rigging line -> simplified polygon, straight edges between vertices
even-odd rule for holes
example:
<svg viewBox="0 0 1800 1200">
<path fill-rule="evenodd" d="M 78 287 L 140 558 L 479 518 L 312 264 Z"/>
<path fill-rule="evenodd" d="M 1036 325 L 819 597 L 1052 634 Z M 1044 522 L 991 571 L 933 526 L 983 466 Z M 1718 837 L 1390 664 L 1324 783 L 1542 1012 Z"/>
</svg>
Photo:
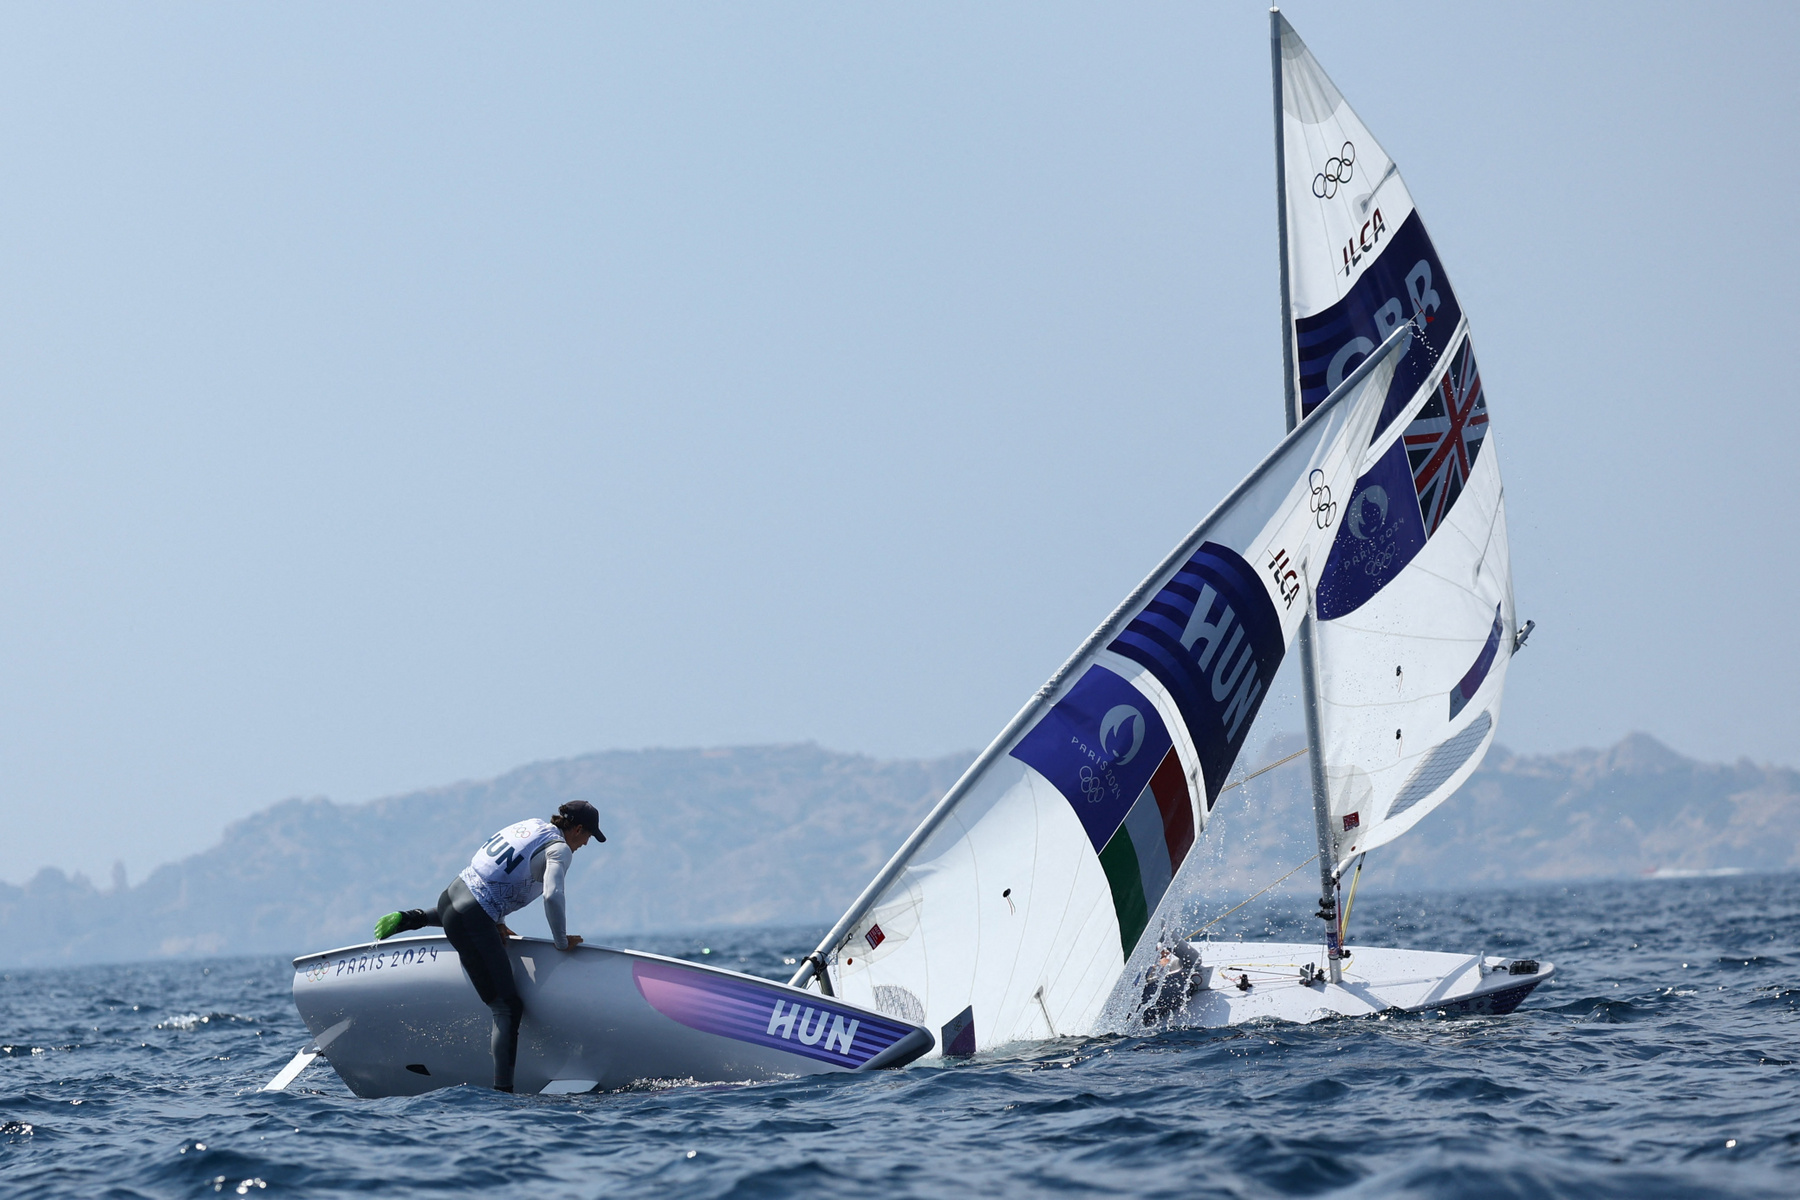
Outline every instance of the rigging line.
<svg viewBox="0 0 1800 1200">
<path fill-rule="evenodd" d="M 1346 938 L 1351 909 L 1356 895 L 1357 887 L 1366 857 L 1360 855 L 1349 892 L 1343 908 L 1340 923 L 1339 939 L 1342 944 Z"/>
<path fill-rule="evenodd" d="M 1404 569 L 1438 581 L 1465 594 L 1486 601 L 1484 596 L 1458 579 L 1439 571 L 1418 565 L 1416 558 Z M 1387 633 L 1379 627 L 1348 623 L 1345 617 L 1331 620 L 1334 627 L 1360 633 Z M 1446 642 L 1469 641 L 1466 637 L 1436 636 L 1411 632 L 1396 635 L 1414 640 Z M 1465 539 L 1468 544 L 1473 545 L 1472 539 Z"/>
<path fill-rule="evenodd" d="M 1234 789 L 1307 753 L 1308 747 L 1303 748 L 1281 759 L 1226 785 L 1220 789 L 1220 795 L 1227 791 Z"/>
<path fill-rule="evenodd" d="M 1409 631 L 1397 633 L 1376 624 L 1364 625 L 1352 622 L 1346 617 L 1332 619 L 1331 624 L 1335 629 L 1352 633 L 1400 637 L 1412 640 L 1451 643 L 1468 643 L 1475 639 L 1467 635 L 1454 636 L 1425 634 Z M 1409 563 L 1408 569 L 1445 583 L 1470 596 L 1481 599 L 1481 594 L 1457 582 L 1446 575 L 1423 568 L 1416 568 Z"/>
<path fill-rule="evenodd" d="M 1291 876 L 1318 859 L 1319 855 L 1315 854 L 1267 886 L 1247 898 L 1212 921 L 1202 926 L 1189 935 L 1190 940 L 1217 924 L 1255 899 L 1277 886 Z"/>
<path fill-rule="evenodd" d="M 1487 530 L 1476 565 L 1475 572 L 1478 577 L 1487 555 L 1492 548 L 1496 529 L 1502 512 L 1504 497 L 1504 485 L 1502 484 L 1489 516 Z M 1468 538 L 1469 543 L 1473 544 L 1473 538 Z M 1473 475 L 1473 466 L 1469 473 Z"/>
</svg>

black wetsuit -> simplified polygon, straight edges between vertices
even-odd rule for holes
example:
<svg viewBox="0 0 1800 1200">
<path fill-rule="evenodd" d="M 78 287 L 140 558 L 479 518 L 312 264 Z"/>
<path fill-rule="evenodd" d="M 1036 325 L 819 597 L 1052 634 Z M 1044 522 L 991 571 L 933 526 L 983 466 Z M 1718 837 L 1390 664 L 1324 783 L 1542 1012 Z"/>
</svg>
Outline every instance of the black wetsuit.
<svg viewBox="0 0 1800 1200">
<path fill-rule="evenodd" d="M 539 829 L 529 835 L 540 840 L 528 859 L 514 861 L 528 864 L 526 874 L 500 896 L 488 896 L 491 907 L 484 908 L 468 878 L 480 863 L 480 857 L 441 894 L 435 910 L 415 909 L 403 913 L 398 931 L 440 925 L 482 1001 L 493 1013 L 491 1048 L 494 1060 L 494 1087 L 505 1092 L 513 1090 L 519 1030 L 524 1007 L 499 925 L 504 916 L 542 897 L 553 943 L 560 949 L 569 945 L 565 927 L 565 880 L 572 850 L 547 823 L 537 822 Z M 505 830 L 490 844 L 504 846 Z"/>
<path fill-rule="evenodd" d="M 486 914 L 463 879 L 457 877 L 441 895 L 435 911 L 415 909 L 404 914 L 403 930 L 440 925 L 481 1000 L 494 1014 L 490 1045 L 494 1063 L 494 1089 L 507 1092 L 513 1091 L 519 1029 L 524 1008 L 498 923 Z"/>
</svg>

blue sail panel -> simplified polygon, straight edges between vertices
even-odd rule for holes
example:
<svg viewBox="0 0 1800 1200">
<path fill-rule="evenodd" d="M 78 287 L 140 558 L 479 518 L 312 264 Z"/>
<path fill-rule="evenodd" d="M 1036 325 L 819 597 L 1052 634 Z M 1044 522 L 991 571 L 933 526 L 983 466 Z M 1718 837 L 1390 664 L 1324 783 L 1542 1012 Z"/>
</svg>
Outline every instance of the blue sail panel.
<svg viewBox="0 0 1800 1200">
<path fill-rule="evenodd" d="M 1264 584 L 1250 564 L 1230 548 L 1211 542 L 1204 543 L 1108 648 L 1144 666 L 1166 687 L 1176 702 L 1200 760 L 1210 809 L 1264 698 L 1265 691 L 1287 648 L 1281 620 Z"/>
<path fill-rule="evenodd" d="M 1171 747 L 1170 735 L 1155 707 L 1127 681 L 1102 666 L 1090 666 L 1065 696 L 1022 738 L 1011 754 L 1047 778 L 1071 805 L 1097 853 L 1113 835 Z"/>
<path fill-rule="evenodd" d="M 1317 615 L 1323 620 L 1332 620 L 1355 611 L 1395 578 L 1421 550 L 1427 541 L 1403 440 L 1397 439 L 1370 470 L 1359 479 L 1345 508 L 1343 521 L 1320 577 L 1316 592 Z"/>
<path fill-rule="evenodd" d="M 1417 393 L 1454 337 L 1463 313 L 1417 211 L 1411 212 L 1343 299 L 1316 314 L 1295 320 L 1295 347 L 1303 414 L 1309 414 L 1402 322 L 1416 321 L 1417 335 L 1397 367 L 1378 426 L 1377 437 Z"/>
</svg>

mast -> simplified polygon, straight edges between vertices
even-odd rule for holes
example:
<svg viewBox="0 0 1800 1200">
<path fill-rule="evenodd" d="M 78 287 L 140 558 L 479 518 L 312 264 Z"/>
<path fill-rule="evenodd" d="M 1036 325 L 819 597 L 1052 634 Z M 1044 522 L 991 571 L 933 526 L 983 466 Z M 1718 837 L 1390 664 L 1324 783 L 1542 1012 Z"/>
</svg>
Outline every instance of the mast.
<svg viewBox="0 0 1800 1200">
<path fill-rule="evenodd" d="M 1316 832 L 1318 842 L 1321 885 L 1320 918 L 1326 923 L 1325 939 L 1330 983 L 1342 983 L 1340 929 L 1338 924 L 1328 788 L 1322 746 L 1314 639 L 1314 597 L 1307 563 L 1301 566 L 1306 576 L 1307 609 L 1297 633 Z M 1284 412 L 1287 428 L 1290 432 L 1299 420 L 1287 229 L 1282 53 L 1282 17 L 1278 7 L 1270 8 L 1270 20 L 1280 291 L 1282 328 Z"/>
<path fill-rule="evenodd" d="M 1319 850 L 1321 897 L 1318 915 L 1325 923 L 1325 941 L 1330 983 L 1342 983 L 1342 946 L 1336 899 L 1336 880 L 1328 789 L 1322 745 L 1314 639 L 1314 605 L 1312 587 L 1307 578 L 1307 610 L 1296 637 L 1299 647 L 1316 834 Z M 1311 576 L 1303 565 L 1303 574 Z"/>
<path fill-rule="evenodd" d="M 1278 237 L 1284 383 L 1284 411 L 1286 430 L 1291 433 L 1297 424 L 1296 379 L 1290 287 L 1285 181 L 1285 133 L 1283 115 L 1283 94 L 1281 36 L 1282 19 L 1279 8 L 1271 7 L 1270 14 Z"/>
</svg>

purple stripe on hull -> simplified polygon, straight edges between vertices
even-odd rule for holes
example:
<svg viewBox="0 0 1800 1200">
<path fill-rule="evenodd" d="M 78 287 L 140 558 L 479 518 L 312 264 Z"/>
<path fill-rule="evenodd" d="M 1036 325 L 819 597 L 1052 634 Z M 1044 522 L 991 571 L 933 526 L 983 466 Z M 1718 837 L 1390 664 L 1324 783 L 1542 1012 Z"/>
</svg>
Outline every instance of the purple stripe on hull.
<svg viewBox="0 0 1800 1200">
<path fill-rule="evenodd" d="M 826 1001 L 821 997 L 753 983 L 704 970 L 648 961 L 633 962 L 633 977 L 640 994 L 656 1011 L 690 1028 L 851 1068 L 862 1066 L 913 1032 L 913 1027 Z"/>
</svg>

